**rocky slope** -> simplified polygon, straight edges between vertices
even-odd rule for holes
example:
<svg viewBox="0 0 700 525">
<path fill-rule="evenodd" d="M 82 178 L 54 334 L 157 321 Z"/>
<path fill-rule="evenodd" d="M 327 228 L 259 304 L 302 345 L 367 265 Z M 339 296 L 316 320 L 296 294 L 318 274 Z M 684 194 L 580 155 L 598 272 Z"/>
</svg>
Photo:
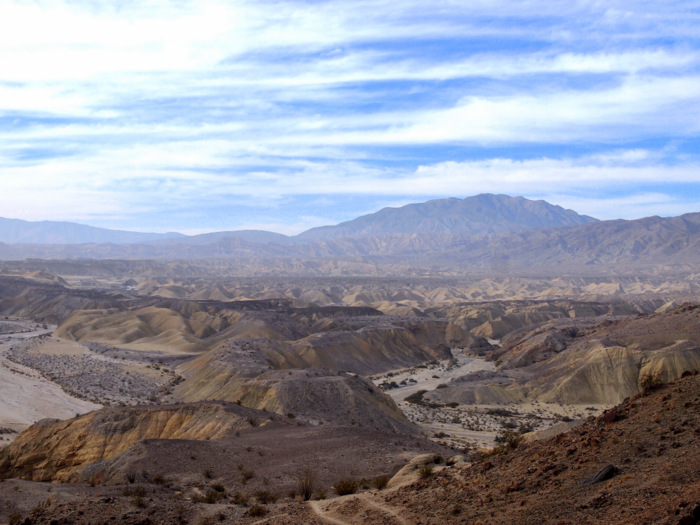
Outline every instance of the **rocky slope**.
<svg viewBox="0 0 700 525">
<path fill-rule="evenodd" d="M 287 510 L 287 515 L 265 521 L 268 525 L 298 522 L 314 524 L 370 522 L 392 524 L 499 523 L 546 524 L 649 524 L 682 525 L 699 523 L 700 517 L 700 376 L 692 375 L 645 395 L 635 396 L 597 418 L 591 418 L 582 426 L 552 438 L 530 443 L 521 443 L 514 449 L 505 448 L 500 454 L 485 457 L 468 466 L 443 467 L 442 460 L 434 464 L 434 473 L 384 493 L 369 493 L 332 500 L 322 505 L 298 506 Z"/>
</svg>

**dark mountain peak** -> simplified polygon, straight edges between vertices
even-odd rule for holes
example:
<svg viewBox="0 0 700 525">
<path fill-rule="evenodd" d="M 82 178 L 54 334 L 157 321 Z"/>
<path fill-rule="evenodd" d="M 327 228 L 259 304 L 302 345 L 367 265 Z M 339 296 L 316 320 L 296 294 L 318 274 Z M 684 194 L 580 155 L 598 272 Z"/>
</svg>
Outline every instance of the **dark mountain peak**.
<svg viewBox="0 0 700 525">
<path fill-rule="evenodd" d="M 304 241 L 325 240 L 349 237 L 360 238 L 406 233 L 485 234 L 545 228 L 555 228 L 597 222 L 594 218 L 585 216 L 541 200 L 534 201 L 521 197 L 511 197 L 507 195 L 482 194 L 462 199 L 450 198 L 432 200 L 422 203 L 409 204 L 398 208 L 388 207 L 371 214 L 337 225 L 314 228 L 295 237 Z"/>
</svg>

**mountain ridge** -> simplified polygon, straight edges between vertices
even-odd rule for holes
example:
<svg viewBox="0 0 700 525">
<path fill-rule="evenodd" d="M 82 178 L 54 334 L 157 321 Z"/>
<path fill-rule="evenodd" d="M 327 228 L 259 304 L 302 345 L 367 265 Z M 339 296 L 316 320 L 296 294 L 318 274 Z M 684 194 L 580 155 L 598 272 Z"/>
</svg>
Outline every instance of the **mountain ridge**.
<svg viewBox="0 0 700 525">
<path fill-rule="evenodd" d="M 504 195 L 482 194 L 462 199 L 455 198 L 435 199 L 420 203 L 413 203 L 397 208 L 386 208 L 343 223 L 313 228 L 294 236 L 290 236 L 263 230 L 241 230 L 213 232 L 189 236 L 178 233 L 144 233 L 105 229 L 76 223 L 49 221 L 32 222 L 15 219 L 0 218 L 0 243 L 11 244 L 108 244 L 157 243 L 162 244 L 175 241 L 190 245 L 199 245 L 235 237 L 247 242 L 284 245 L 319 240 L 329 240 L 347 237 L 362 238 L 401 233 L 446 233 L 457 234 L 491 233 L 536 228 L 568 226 L 593 222 L 598 220 L 546 202 Z"/>
<path fill-rule="evenodd" d="M 19 219 L 0 218 L 0 242 L 8 244 L 80 244 L 94 242 L 122 244 L 157 241 L 163 239 L 168 240 L 185 236 L 175 232 L 163 233 L 145 233 L 122 230 L 113 230 L 65 221 L 27 221 Z"/>
<path fill-rule="evenodd" d="M 540 200 L 535 201 L 520 197 L 512 197 L 501 194 L 481 194 L 463 199 L 453 198 L 431 200 L 421 203 L 413 203 L 397 208 L 388 207 L 364 216 L 332 226 L 323 226 L 310 229 L 295 237 L 301 240 L 329 240 L 347 237 L 354 238 L 365 238 L 397 233 L 462 234 L 486 234 L 520 230 L 570 226 L 598 221 L 594 218 L 586 216 Z"/>
</svg>

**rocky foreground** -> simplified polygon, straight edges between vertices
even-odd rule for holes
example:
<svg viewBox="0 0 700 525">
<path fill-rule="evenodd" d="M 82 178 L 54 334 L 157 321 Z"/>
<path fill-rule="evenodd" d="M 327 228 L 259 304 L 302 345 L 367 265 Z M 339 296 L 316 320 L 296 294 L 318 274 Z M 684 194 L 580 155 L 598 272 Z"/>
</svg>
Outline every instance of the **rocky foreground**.
<svg viewBox="0 0 700 525">
<path fill-rule="evenodd" d="M 304 502 L 290 493 L 273 504 L 260 489 L 255 496 L 223 491 L 206 503 L 207 482 L 200 484 L 205 498 L 186 497 L 169 489 L 162 479 L 128 484 L 122 488 L 102 487 L 100 491 L 73 488 L 72 496 L 42 502 L 28 513 L 13 516 L 14 523 L 35 524 L 83 524 L 116 523 L 148 524 L 193 523 L 339 524 L 372 523 L 395 524 L 494 523 L 552 524 L 613 523 L 683 525 L 700 523 L 700 374 L 690 373 L 674 383 L 663 385 L 648 384 L 649 389 L 573 430 L 545 440 L 527 443 L 514 439 L 505 442 L 495 453 L 472 457 L 470 464 L 453 458 L 449 468 L 438 454 L 423 456 L 389 482 L 387 488 L 363 490 L 360 482 L 359 493 L 336 497 L 328 491 L 328 499 Z M 2 499 L 32 491 L 29 483 L 8 480 L 0 484 Z"/>
</svg>

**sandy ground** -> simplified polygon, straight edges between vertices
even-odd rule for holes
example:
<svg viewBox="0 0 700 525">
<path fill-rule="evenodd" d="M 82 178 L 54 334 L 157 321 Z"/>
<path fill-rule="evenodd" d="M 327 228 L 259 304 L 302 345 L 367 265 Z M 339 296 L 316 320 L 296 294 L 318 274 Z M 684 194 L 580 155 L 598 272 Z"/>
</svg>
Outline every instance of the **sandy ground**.
<svg viewBox="0 0 700 525">
<path fill-rule="evenodd" d="M 50 326 L 45 328 L 35 323 L 19 320 L 3 320 L 4 332 L 9 332 L 12 326 L 17 332 L 0 334 L 0 429 L 5 429 L 0 436 L 0 446 L 4 446 L 13 440 L 17 434 L 38 420 L 46 418 L 55 418 L 64 419 L 99 408 L 99 405 L 78 399 L 69 395 L 58 385 L 46 379 L 32 369 L 7 360 L 5 355 L 12 346 L 24 340 L 51 332 L 55 327 Z M 70 351 L 67 347 L 64 351 Z"/>
</svg>

